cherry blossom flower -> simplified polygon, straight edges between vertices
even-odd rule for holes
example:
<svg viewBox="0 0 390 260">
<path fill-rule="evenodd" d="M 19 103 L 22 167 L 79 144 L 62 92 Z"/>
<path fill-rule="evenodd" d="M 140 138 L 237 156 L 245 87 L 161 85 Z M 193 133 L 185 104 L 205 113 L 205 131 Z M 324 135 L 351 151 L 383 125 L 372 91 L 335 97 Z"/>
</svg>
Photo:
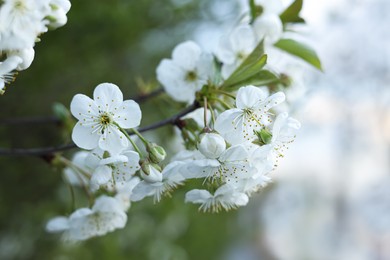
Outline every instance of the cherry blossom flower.
<svg viewBox="0 0 390 260">
<path fill-rule="evenodd" d="M 4 90 L 5 84 L 8 84 L 14 80 L 14 74 L 13 72 L 22 61 L 21 57 L 15 56 L 9 56 L 5 61 L 1 62 L 0 63 L 0 94 L 4 94 Z"/>
<path fill-rule="evenodd" d="M 80 208 L 74 212 L 68 217 L 59 216 L 52 219 L 46 224 L 46 231 L 55 233 L 63 232 L 63 239 L 67 241 L 81 241 L 96 236 L 101 236 L 116 229 L 123 228 L 127 221 L 127 216 L 120 201 L 114 198 L 106 196 L 101 196 L 96 199 L 95 203 L 91 209 L 87 208 Z"/>
<path fill-rule="evenodd" d="M 248 25 L 240 25 L 233 30 L 230 34 L 221 38 L 215 53 L 218 58 L 223 64 L 221 74 L 222 72 L 222 77 L 226 79 L 249 55 L 253 51 L 257 44 L 256 38 L 253 29 Z"/>
<path fill-rule="evenodd" d="M 176 46 L 172 53 L 172 59 L 163 59 L 158 66 L 156 71 L 157 73 L 157 78 L 164 88 L 167 93 L 176 101 L 190 103 L 194 101 L 195 97 L 195 93 L 208 83 L 213 67 L 212 56 L 203 52 L 197 44 L 191 41 L 186 41 Z"/>
<path fill-rule="evenodd" d="M 131 201 L 140 201 L 146 197 L 153 196 L 155 202 L 159 202 L 161 200 L 161 196 L 165 193 L 168 193 L 183 183 L 184 179 L 180 172 L 181 168 L 184 164 L 183 162 L 176 161 L 167 165 L 161 172 L 157 173 L 161 176 L 161 180 L 155 180 L 145 179 L 138 184 L 133 190 L 131 197 Z"/>
<path fill-rule="evenodd" d="M 215 128 L 231 145 L 243 143 L 246 141 L 251 140 L 256 137 L 255 136 L 254 130 L 258 129 L 263 126 L 269 124 L 270 119 L 268 111 L 273 107 L 279 104 L 285 100 L 285 95 L 281 92 L 276 93 L 268 97 L 267 94 L 259 88 L 254 86 L 247 86 L 239 88 L 236 98 L 236 108 L 227 110 L 220 114 L 215 123 Z"/>
<path fill-rule="evenodd" d="M 225 141 L 219 134 L 208 133 L 210 134 L 205 134 L 200 143 L 200 152 L 204 155 L 204 159 L 189 160 L 185 162 L 186 166 L 181 169 L 183 175 L 186 179 L 199 178 L 203 178 L 210 179 L 212 182 L 216 180 L 224 183 L 227 182 L 235 182 L 242 178 L 247 178 L 255 174 L 255 169 L 250 164 L 248 160 L 248 153 L 243 145 L 239 145 L 233 146 L 226 149 Z"/>
<path fill-rule="evenodd" d="M 265 45 L 269 45 L 274 43 L 278 41 L 281 37 L 283 33 L 283 26 L 282 22 L 280 18 L 277 14 L 264 14 L 258 17 L 257 17 L 253 23 L 253 28 L 258 40 L 259 41 L 264 40 Z"/>
<path fill-rule="evenodd" d="M 202 205 L 198 208 L 204 212 L 209 211 L 216 213 L 223 209 L 227 211 L 236 208 L 240 206 L 244 206 L 248 203 L 249 197 L 244 193 L 237 191 L 233 185 L 225 184 L 217 189 L 213 195 L 209 191 L 196 189 L 190 191 L 186 193 L 185 198 L 185 202 L 189 202 L 198 204 Z"/>
<path fill-rule="evenodd" d="M 97 147 L 109 152 L 112 155 L 118 154 L 128 147 L 129 142 L 126 137 L 120 130 L 137 127 L 140 123 L 141 117 L 141 111 L 139 106 L 135 101 L 131 100 L 123 101 L 123 96 L 121 91 L 116 85 L 109 83 L 102 83 L 96 87 L 93 94 L 94 100 L 84 95 L 78 94 L 74 97 L 71 103 L 71 113 L 79 120 L 73 130 L 72 139 L 77 146 L 84 149 L 91 150 Z"/>
</svg>

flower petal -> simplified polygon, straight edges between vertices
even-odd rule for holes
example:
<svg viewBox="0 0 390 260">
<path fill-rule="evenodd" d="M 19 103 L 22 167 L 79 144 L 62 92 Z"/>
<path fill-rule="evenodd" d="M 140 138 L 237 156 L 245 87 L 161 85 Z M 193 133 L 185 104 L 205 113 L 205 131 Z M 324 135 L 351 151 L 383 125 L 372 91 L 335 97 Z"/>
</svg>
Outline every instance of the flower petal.
<svg viewBox="0 0 390 260">
<path fill-rule="evenodd" d="M 125 129 L 132 128 L 136 127 L 140 125 L 141 118 L 142 116 L 141 112 L 140 107 L 135 101 L 131 100 L 127 100 L 123 102 L 121 106 L 116 109 L 115 110 L 114 121 L 121 127 Z"/>
<path fill-rule="evenodd" d="M 236 107 L 242 109 L 250 108 L 254 108 L 256 106 L 261 102 L 264 101 L 267 95 L 264 91 L 257 87 L 250 85 L 251 86 L 242 87 L 238 90 L 236 98 Z"/>
<path fill-rule="evenodd" d="M 121 91 L 118 86 L 115 85 L 110 83 L 103 83 L 98 85 L 95 89 L 93 94 L 95 102 L 99 109 L 100 110 L 108 112 L 114 112 L 115 108 L 117 108 L 122 104 L 123 100 L 123 95 Z"/>
<path fill-rule="evenodd" d="M 172 56 L 172 60 L 181 67 L 185 69 L 190 71 L 195 69 L 197 63 L 202 51 L 198 45 L 194 42 L 190 41 L 186 41 L 176 46 L 173 51 Z"/>
<path fill-rule="evenodd" d="M 94 129 L 90 126 L 87 127 L 82 125 L 79 121 L 73 129 L 72 135 L 72 139 L 75 144 L 79 147 L 84 149 L 91 150 L 97 147 L 98 146 L 99 136 L 96 132 L 93 132 Z"/>
<path fill-rule="evenodd" d="M 99 115 L 98 110 L 96 103 L 92 99 L 85 95 L 81 94 L 76 94 L 73 98 L 70 105 L 70 110 L 73 116 L 77 118 L 78 120 L 83 121 L 83 119 L 88 119 L 88 121 L 94 117 Z"/>
<path fill-rule="evenodd" d="M 212 198 L 213 197 L 210 193 L 209 191 L 205 190 L 194 189 L 186 193 L 185 198 L 185 202 L 198 203 L 203 203 Z"/>
<path fill-rule="evenodd" d="M 107 151 L 113 156 L 118 154 L 124 150 L 128 147 L 129 142 L 125 135 L 115 126 L 109 125 L 101 136 L 98 142 L 100 148 Z"/>
</svg>

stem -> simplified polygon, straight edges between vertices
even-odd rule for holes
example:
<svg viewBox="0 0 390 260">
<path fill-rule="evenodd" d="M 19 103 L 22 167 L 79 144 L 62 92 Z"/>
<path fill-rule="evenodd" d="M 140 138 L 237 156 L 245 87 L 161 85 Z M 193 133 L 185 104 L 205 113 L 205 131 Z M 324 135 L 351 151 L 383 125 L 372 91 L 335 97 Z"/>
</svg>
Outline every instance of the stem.
<svg viewBox="0 0 390 260">
<path fill-rule="evenodd" d="M 204 126 L 206 129 L 207 125 L 207 108 L 208 104 L 207 101 L 207 97 L 205 96 L 203 97 L 204 105 Z"/>
<path fill-rule="evenodd" d="M 221 104 L 227 109 L 231 109 L 232 107 L 224 101 L 222 99 L 216 98 L 211 98 L 216 101 L 217 101 Z"/>
<path fill-rule="evenodd" d="M 75 196 L 73 186 L 68 182 L 67 182 L 71 197 L 71 211 L 72 213 L 75 209 Z"/>
<path fill-rule="evenodd" d="M 131 138 L 130 136 L 124 129 L 120 128 L 119 128 L 122 133 L 126 136 L 136 151 L 139 155 L 141 159 L 143 156 L 143 155 L 139 148 L 138 147 Z"/>
<path fill-rule="evenodd" d="M 213 90 L 214 93 L 217 93 L 225 95 L 233 99 L 236 99 L 235 95 L 231 93 L 218 89 Z"/>
<path fill-rule="evenodd" d="M 211 113 L 211 118 L 213 123 L 213 127 L 215 124 L 215 114 L 213 109 L 211 105 L 212 104 L 208 104 L 209 109 Z"/>
<path fill-rule="evenodd" d="M 149 143 L 141 134 L 142 133 L 140 133 L 134 128 L 132 129 L 131 129 L 134 133 L 135 134 L 140 138 L 142 142 L 146 145 Z"/>
</svg>

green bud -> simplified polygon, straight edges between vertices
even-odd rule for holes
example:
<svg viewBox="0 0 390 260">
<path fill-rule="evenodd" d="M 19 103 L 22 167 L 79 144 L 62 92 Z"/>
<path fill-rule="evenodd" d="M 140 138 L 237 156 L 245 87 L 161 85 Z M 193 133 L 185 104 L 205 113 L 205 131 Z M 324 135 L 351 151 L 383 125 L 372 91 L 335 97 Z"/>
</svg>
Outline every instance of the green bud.
<svg viewBox="0 0 390 260">
<path fill-rule="evenodd" d="M 258 140 L 255 144 L 263 145 L 265 144 L 269 144 L 271 142 L 272 138 L 272 133 L 267 129 L 265 128 L 259 131 L 255 131 L 256 136 L 257 134 Z"/>
<path fill-rule="evenodd" d="M 53 110 L 55 115 L 63 122 L 67 120 L 67 119 L 71 117 L 71 115 L 69 111 L 63 104 L 57 102 L 53 104 Z"/>
<path fill-rule="evenodd" d="M 166 156 L 166 152 L 163 147 L 160 146 L 154 143 L 148 143 L 147 147 L 146 148 L 149 154 L 149 159 L 150 157 L 151 162 L 155 163 L 159 163 L 164 160 Z"/>
<path fill-rule="evenodd" d="M 150 166 L 151 167 L 155 168 L 157 171 L 161 172 L 162 170 L 160 166 L 158 164 L 152 163 L 148 160 L 144 160 L 140 162 L 141 164 L 141 169 L 144 174 L 149 175 L 150 175 L 151 171 L 151 170 Z"/>
</svg>

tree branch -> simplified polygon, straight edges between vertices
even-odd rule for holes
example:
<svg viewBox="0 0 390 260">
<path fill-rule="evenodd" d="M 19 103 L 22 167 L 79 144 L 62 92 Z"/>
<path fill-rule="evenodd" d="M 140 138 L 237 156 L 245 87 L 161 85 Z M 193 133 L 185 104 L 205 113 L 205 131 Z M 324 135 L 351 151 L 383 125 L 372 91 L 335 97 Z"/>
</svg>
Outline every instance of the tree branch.
<svg viewBox="0 0 390 260">
<path fill-rule="evenodd" d="M 30 117 L 12 118 L 8 118 L 0 119 L 0 126 L 11 125 L 37 124 L 42 124 L 46 123 L 51 124 L 60 124 L 62 123 L 60 119 L 54 116 L 36 116 L 34 117 Z M 164 88 L 159 88 L 157 89 L 152 91 L 148 93 L 139 95 L 135 97 L 131 98 L 129 98 L 139 103 L 141 103 L 146 101 L 151 98 L 155 97 L 164 92 Z"/>
<path fill-rule="evenodd" d="M 47 158 L 54 154 L 54 153 L 68 150 L 73 149 L 78 147 L 73 143 L 69 143 L 71 144 L 67 144 L 54 147 L 30 148 L 26 149 L 22 148 L 0 148 L 0 156 L 38 156 L 42 157 Z M 178 127 L 182 127 L 180 123 L 180 118 L 186 115 L 200 107 L 198 102 L 194 102 L 192 105 L 186 108 L 177 114 L 164 120 L 155 123 L 148 126 L 138 128 L 138 132 L 144 132 L 156 129 L 169 124 L 173 125 L 177 125 Z M 129 135 L 133 135 L 134 133 L 130 131 Z"/>
</svg>

